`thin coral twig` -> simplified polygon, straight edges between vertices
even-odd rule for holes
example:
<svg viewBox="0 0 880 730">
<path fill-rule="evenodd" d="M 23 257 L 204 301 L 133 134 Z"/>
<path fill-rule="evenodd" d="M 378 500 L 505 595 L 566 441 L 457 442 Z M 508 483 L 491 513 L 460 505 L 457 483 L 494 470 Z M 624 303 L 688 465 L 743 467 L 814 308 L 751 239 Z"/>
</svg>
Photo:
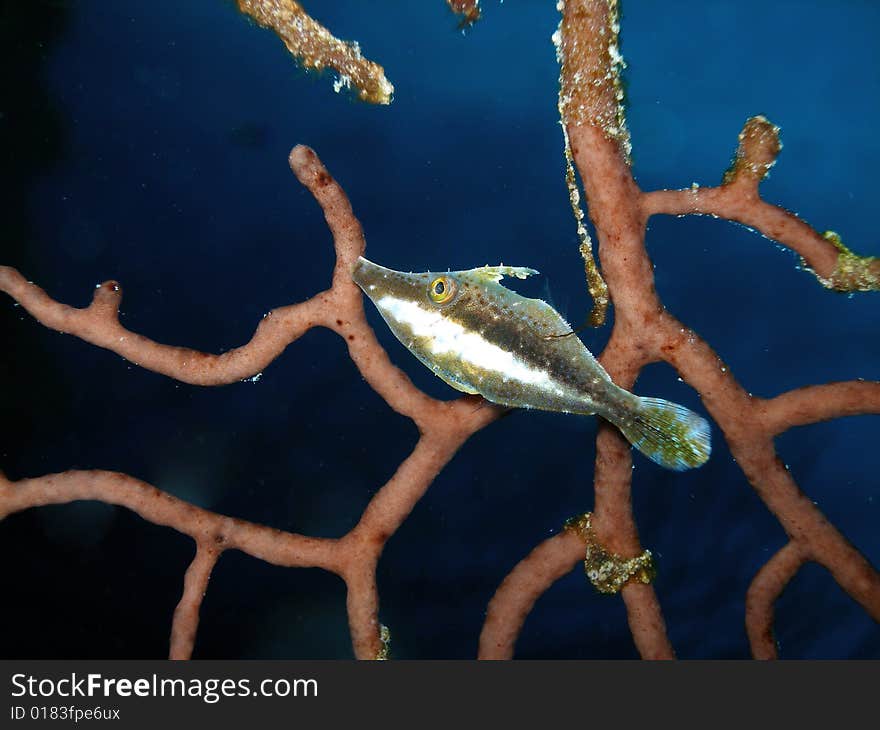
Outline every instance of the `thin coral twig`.
<svg viewBox="0 0 880 730">
<path fill-rule="evenodd" d="M 199 620 L 199 613 L 211 573 L 222 551 L 222 547 L 213 546 L 197 543 L 196 554 L 185 574 L 183 594 L 174 612 L 172 623 L 169 652 L 169 659 L 191 659 L 195 643 Z"/>
<path fill-rule="evenodd" d="M 880 383 L 867 381 L 845 381 L 819 385 L 807 386 L 786 392 L 763 402 L 761 409 L 761 421 L 766 431 L 773 436 L 792 428 L 844 416 L 860 415 L 868 413 L 880 413 Z"/>
<path fill-rule="evenodd" d="M 805 561 L 805 557 L 795 542 L 789 542 L 774 555 L 757 573 L 746 594 L 745 623 L 753 657 L 757 659 L 777 659 L 778 651 L 773 632 L 774 604 L 788 583 Z"/>
<path fill-rule="evenodd" d="M 535 602 L 553 583 L 571 570 L 584 556 L 584 545 L 575 533 L 565 531 L 537 545 L 505 578 L 496 591 L 488 606 L 486 616 L 480 636 L 478 657 L 482 659 L 509 659 L 513 657 L 514 645 L 523 625 Z"/>
</svg>

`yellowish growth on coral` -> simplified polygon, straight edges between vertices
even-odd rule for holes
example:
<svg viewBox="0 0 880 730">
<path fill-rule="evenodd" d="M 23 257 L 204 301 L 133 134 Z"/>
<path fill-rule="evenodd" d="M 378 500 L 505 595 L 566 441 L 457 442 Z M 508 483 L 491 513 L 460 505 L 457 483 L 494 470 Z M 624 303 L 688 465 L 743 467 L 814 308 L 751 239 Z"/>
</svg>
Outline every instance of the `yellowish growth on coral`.
<svg viewBox="0 0 880 730">
<path fill-rule="evenodd" d="M 616 141 L 625 159 L 630 162 L 631 144 L 624 112 L 624 92 L 620 72 L 626 66 L 618 46 L 619 22 L 619 1 L 595 2 L 580 0 L 558 0 L 557 7 L 564 17 L 553 37 L 561 70 L 559 108 L 563 126 L 589 125 L 600 129 L 607 138 Z"/>
<path fill-rule="evenodd" d="M 606 137 L 616 141 L 623 156 L 629 163 L 631 146 L 623 108 L 623 89 L 619 72 L 625 65 L 617 44 L 619 28 L 617 0 L 609 0 L 607 4 L 584 2 L 580 0 L 558 0 L 557 9 L 564 15 L 553 38 L 560 67 L 558 107 L 563 132 L 566 167 L 565 178 L 572 210 L 575 217 L 589 293 L 594 301 L 588 320 L 591 326 L 603 325 L 609 304 L 608 289 L 595 260 L 592 241 L 584 224 L 584 213 L 581 207 L 568 128 L 585 124 L 600 128 Z"/>
<path fill-rule="evenodd" d="M 584 563 L 585 573 L 598 592 L 605 594 L 617 594 L 630 580 L 646 584 L 651 583 L 656 575 L 656 568 L 651 552 L 646 550 L 634 558 L 624 558 L 605 549 L 597 540 L 591 526 L 591 512 L 567 520 L 563 528 L 575 532 L 586 544 L 586 555 Z"/>
<path fill-rule="evenodd" d="M 570 203 L 577 225 L 577 233 L 580 241 L 579 251 L 583 259 L 589 294 L 593 300 L 593 306 L 588 319 L 589 325 L 597 327 L 604 323 L 609 303 L 609 299 L 607 286 L 599 270 L 594 257 L 592 240 L 584 223 L 584 213 L 580 203 L 580 192 L 577 184 L 570 142 L 567 130 L 563 122 L 562 126 L 564 141 L 564 153 L 566 164 L 566 172 L 565 179 L 569 194 Z M 562 111 L 562 102 L 560 93 L 560 114 Z"/>
<path fill-rule="evenodd" d="M 381 661 L 389 660 L 390 651 L 391 635 L 390 629 L 383 624 L 380 624 L 380 635 L 381 647 L 374 660 Z"/>
<path fill-rule="evenodd" d="M 367 103 L 386 104 L 391 103 L 394 87 L 385 76 L 381 66 L 363 57 L 358 43 L 338 40 L 323 26 L 312 18 L 296 0 L 238 0 L 238 9 L 253 18 L 260 26 L 272 29 L 282 40 L 289 51 L 303 67 L 320 71 L 326 68 L 333 68 L 339 76 L 334 84 L 334 91 L 352 88 L 356 89 L 359 98 Z"/>
<path fill-rule="evenodd" d="M 586 240 L 582 240 L 579 249 L 584 262 L 584 266 L 589 292 L 593 300 L 593 306 L 588 319 L 590 326 L 598 327 L 604 324 L 609 303 L 609 299 L 607 286 L 594 260 L 591 247 L 591 240 L 587 234 Z"/>
<path fill-rule="evenodd" d="M 747 120 L 738 136 L 739 144 L 731 165 L 723 176 L 722 184 L 729 184 L 742 177 L 746 177 L 755 183 L 761 182 L 767 175 L 783 145 L 780 140 L 780 128 L 760 114 Z"/>
<path fill-rule="evenodd" d="M 872 291 L 880 291 L 880 258 L 859 256 L 846 247 L 837 233 L 829 230 L 823 233 L 823 237 L 834 245 L 839 252 L 835 269 L 827 279 L 816 275 L 820 283 L 827 288 L 841 292 Z M 805 268 L 809 268 L 804 262 Z"/>
</svg>

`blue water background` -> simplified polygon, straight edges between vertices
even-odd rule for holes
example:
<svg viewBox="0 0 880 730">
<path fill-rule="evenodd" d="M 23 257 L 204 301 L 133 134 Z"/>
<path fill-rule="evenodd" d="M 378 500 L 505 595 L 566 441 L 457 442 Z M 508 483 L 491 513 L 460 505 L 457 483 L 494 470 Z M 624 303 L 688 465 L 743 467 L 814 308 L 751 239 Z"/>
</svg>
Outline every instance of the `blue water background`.
<svg viewBox="0 0 880 730">
<path fill-rule="evenodd" d="M 53 40 L 25 34 L 35 65 L 21 76 L 44 100 L 33 109 L 3 108 L 3 115 L 31 133 L 4 134 L 5 155 L 38 158 L 4 202 L 4 220 L 16 222 L 0 256 L 61 301 L 84 307 L 99 281 L 121 281 L 124 325 L 162 342 L 218 352 L 246 343 L 265 311 L 309 297 L 328 285 L 334 253 L 321 211 L 286 166 L 293 144 L 310 144 L 344 187 L 365 229 L 370 259 L 403 270 L 462 268 L 497 262 L 536 267 L 545 276 L 518 289 L 550 300 L 573 322 L 589 310 L 566 189 L 556 103 L 558 71 L 550 38 L 558 20 L 553 1 L 485 2 L 485 18 L 463 35 L 443 2 L 310 1 L 307 8 L 341 37 L 359 40 L 366 55 L 382 63 L 396 90 L 392 106 L 373 108 L 331 91 L 332 78 L 306 74 L 293 64 L 280 42 L 220 0 L 50 2 L 60 21 Z M 5 298 L 0 301 L 3 362 L 1 467 L 12 479 L 81 467 L 124 471 L 205 508 L 309 535 L 344 535 L 416 442 L 415 426 L 395 413 L 363 382 L 335 334 L 311 330 L 253 381 L 212 389 L 179 384 L 73 338 L 45 330 Z M 766 199 L 794 210 L 820 230 L 835 229 L 857 252 L 880 252 L 876 227 L 880 72 L 877 47 L 880 5 L 867 2 L 631 1 L 624 6 L 622 40 L 636 181 L 645 189 L 716 183 L 728 164 L 744 119 L 760 112 L 782 127 L 784 150 L 763 189 Z M 487 602 L 510 568 L 571 516 L 591 508 L 595 420 L 532 412 L 514 414 L 471 438 L 388 544 L 379 566 L 380 620 L 392 629 L 395 658 L 473 657 Z M 832 379 L 880 379 L 880 295 L 843 296 L 823 290 L 791 253 L 742 227 L 710 218 L 652 218 L 647 241 L 660 294 L 668 308 L 712 344 L 746 389 L 760 397 Z M 5 581 L 0 656 L 162 657 L 192 541 L 106 504 L 82 503 L 21 513 L 0 524 L 0 563 Z M 642 541 L 658 559 L 657 590 L 672 641 L 680 657 L 748 657 L 743 621 L 745 591 L 758 568 L 785 542 L 784 533 L 737 469 L 716 427 L 712 460 L 700 470 L 678 475 L 635 457 L 634 507 Z M 350 657 L 343 582 L 319 570 L 286 570 L 227 552 L 214 572 L 203 609 L 195 657 Z M 779 452 L 805 493 L 875 565 L 880 564 L 880 487 L 876 469 L 880 418 L 847 418 L 795 430 L 778 439 Z M 521 658 L 636 657 L 620 599 L 598 596 L 576 569 L 539 599 L 516 648 Z M 807 566 L 778 602 L 776 627 L 783 657 L 880 657 L 880 630 L 822 568 Z M 394 362 L 434 397 L 456 395 L 400 347 L 371 308 L 368 315 Z M 664 364 L 646 369 L 635 390 L 702 408 L 698 397 Z M 582 335 L 595 353 L 608 338 L 609 327 Z"/>
</svg>

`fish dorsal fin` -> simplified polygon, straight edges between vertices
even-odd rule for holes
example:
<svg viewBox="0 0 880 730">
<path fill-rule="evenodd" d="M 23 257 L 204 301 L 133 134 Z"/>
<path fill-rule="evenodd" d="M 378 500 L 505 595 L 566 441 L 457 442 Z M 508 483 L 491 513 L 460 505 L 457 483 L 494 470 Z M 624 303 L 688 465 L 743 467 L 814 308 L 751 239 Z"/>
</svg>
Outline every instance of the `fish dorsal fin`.
<svg viewBox="0 0 880 730">
<path fill-rule="evenodd" d="M 507 276 L 524 279 L 532 275 L 536 275 L 540 272 L 531 268 L 506 266 L 501 264 L 497 266 L 485 266 L 473 269 L 469 272 L 480 279 L 487 281 L 499 282 L 503 277 Z"/>
</svg>

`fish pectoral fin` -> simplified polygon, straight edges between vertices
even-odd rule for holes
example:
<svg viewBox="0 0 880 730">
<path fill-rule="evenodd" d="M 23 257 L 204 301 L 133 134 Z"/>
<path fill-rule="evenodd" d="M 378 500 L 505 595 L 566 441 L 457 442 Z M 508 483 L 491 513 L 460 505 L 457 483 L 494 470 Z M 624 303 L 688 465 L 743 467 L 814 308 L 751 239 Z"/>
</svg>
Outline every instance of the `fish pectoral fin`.
<svg viewBox="0 0 880 730">
<path fill-rule="evenodd" d="M 519 267 L 505 266 L 502 264 L 497 266 L 485 266 L 471 270 L 473 274 L 488 281 L 499 282 L 505 276 L 516 277 L 514 278 L 524 279 L 532 275 L 536 275 L 540 272 L 534 269 L 526 267 Z"/>
</svg>

